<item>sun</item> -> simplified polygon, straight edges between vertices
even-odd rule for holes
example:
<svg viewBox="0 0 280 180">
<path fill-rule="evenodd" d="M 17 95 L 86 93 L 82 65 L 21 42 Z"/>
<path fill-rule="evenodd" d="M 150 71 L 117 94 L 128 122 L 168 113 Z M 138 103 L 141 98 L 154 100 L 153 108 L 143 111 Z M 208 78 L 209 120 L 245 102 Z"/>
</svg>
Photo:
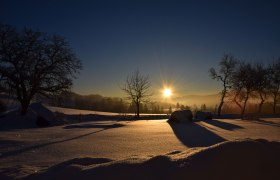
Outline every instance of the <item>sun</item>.
<svg viewBox="0 0 280 180">
<path fill-rule="evenodd" d="M 163 90 L 163 96 L 166 97 L 170 97 L 172 95 L 172 91 L 169 89 L 167 88 Z"/>
</svg>

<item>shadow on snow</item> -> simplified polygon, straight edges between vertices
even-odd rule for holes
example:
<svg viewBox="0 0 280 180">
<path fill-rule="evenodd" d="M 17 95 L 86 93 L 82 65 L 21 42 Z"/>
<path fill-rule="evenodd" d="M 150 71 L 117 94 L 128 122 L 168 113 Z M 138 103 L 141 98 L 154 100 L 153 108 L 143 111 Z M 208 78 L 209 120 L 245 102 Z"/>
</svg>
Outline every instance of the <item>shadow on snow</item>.
<svg viewBox="0 0 280 180">
<path fill-rule="evenodd" d="M 243 129 L 243 127 L 233 124 L 226 122 L 225 122 L 218 120 L 204 120 L 206 121 L 202 121 L 204 122 L 211 125 L 215 126 L 222 129 L 228 130 Z"/>
<path fill-rule="evenodd" d="M 227 140 L 223 138 L 214 133 L 207 129 L 194 122 L 195 123 L 176 123 L 168 122 L 177 138 L 186 146 L 189 147 L 205 147 L 213 145 L 222 142 Z"/>
<path fill-rule="evenodd" d="M 82 128 L 103 128 L 104 130 L 107 129 L 116 128 L 124 126 L 125 125 L 119 124 L 80 124 L 76 125 L 69 125 L 62 128 L 67 129 Z"/>
<path fill-rule="evenodd" d="M 10 156 L 16 155 L 22 153 L 35 150 L 36 149 L 44 147 L 50 145 L 61 143 L 69 141 L 74 140 L 88 136 L 94 134 L 104 131 L 108 129 L 120 127 L 124 126 L 125 125 L 117 124 L 113 124 L 111 125 L 92 125 L 96 128 L 102 128 L 102 129 L 92 132 L 77 136 L 74 137 L 61 140 L 54 141 L 45 143 L 38 144 L 30 146 L 15 150 L 7 152 L 3 152 L 0 157 L 0 159 L 3 158 Z M 84 126 L 82 125 L 72 125 L 75 126 Z M 76 127 L 71 127 L 74 128 L 78 128 Z M 86 126 L 82 127 L 85 128 Z"/>
<path fill-rule="evenodd" d="M 257 119 L 259 120 L 249 121 L 257 124 L 258 124 L 270 126 L 280 127 L 280 123 L 273 122 L 268 120 L 261 119 Z"/>
</svg>

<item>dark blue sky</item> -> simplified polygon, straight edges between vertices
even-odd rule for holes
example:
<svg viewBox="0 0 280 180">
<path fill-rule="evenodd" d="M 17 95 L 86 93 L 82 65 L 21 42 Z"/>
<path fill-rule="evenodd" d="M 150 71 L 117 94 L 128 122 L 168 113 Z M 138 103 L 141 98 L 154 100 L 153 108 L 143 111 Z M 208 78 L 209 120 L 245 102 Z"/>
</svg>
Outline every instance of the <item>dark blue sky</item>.
<svg viewBox="0 0 280 180">
<path fill-rule="evenodd" d="M 249 1 L 177 1 L 173 0 L 167 1 L 160 0 L 156 1 L 149 0 L 111 1 L 65 1 L 51 0 L 45 1 L 15 0 L 0 0 L 0 22 L 13 25 L 19 28 L 28 27 L 36 28 L 49 33 L 56 33 L 65 37 L 70 43 L 77 55 L 83 62 L 84 67 L 78 79 L 74 81 L 73 91 L 84 94 L 100 94 L 108 96 L 122 96 L 123 94 L 118 87 L 125 79 L 127 75 L 138 68 L 144 74 L 149 74 L 153 87 L 155 96 L 165 83 L 172 86 L 177 96 L 189 94 L 205 94 L 218 92 L 220 85 L 208 77 L 208 71 L 210 67 L 216 67 L 224 52 L 229 52 L 238 57 L 252 61 L 264 61 L 280 56 L 280 1 L 271 1 L 267 0 L 259 1 L 255 0 Z"/>
</svg>

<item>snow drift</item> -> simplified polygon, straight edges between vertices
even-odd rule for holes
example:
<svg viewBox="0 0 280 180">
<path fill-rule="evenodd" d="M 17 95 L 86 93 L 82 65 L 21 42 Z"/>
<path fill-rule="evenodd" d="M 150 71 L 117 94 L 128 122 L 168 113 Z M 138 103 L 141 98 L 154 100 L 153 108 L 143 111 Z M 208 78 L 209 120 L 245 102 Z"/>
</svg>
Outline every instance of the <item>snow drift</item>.
<svg viewBox="0 0 280 180">
<path fill-rule="evenodd" d="M 248 139 L 246 140 L 228 141 L 205 148 L 182 152 L 176 151 L 164 155 L 142 158 L 133 158 L 115 161 L 103 158 L 78 158 L 55 165 L 42 172 L 28 176 L 27 179 L 216 179 L 280 179 L 279 167 L 280 161 L 280 142 L 269 142 L 265 140 L 252 140 Z"/>
<path fill-rule="evenodd" d="M 57 118 L 55 114 L 44 105 L 40 103 L 32 103 L 30 105 L 26 115 L 22 116 L 20 113 L 19 108 L 12 109 L 6 112 L 7 113 L 2 113 L 0 119 L 0 129 L 5 129 L 5 130 L 9 129 L 34 128 L 40 126 L 40 124 L 38 124 L 38 120 L 42 120 L 46 122 L 47 122 L 45 126 L 49 126 L 60 125 L 65 124 L 65 121 L 63 119 Z"/>
<path fill-rule="evenodd" d="M 39 118 L 40 117 L 49 123 L 49 125 L 55 125 L 60 124 L 57 122 L 59 122 L 52 111 L 51 111 L 46 107 L 42 104 L 40 103 L 33 103 L 28 107 L 37 114 L 37 123 Z"/>
</svg>

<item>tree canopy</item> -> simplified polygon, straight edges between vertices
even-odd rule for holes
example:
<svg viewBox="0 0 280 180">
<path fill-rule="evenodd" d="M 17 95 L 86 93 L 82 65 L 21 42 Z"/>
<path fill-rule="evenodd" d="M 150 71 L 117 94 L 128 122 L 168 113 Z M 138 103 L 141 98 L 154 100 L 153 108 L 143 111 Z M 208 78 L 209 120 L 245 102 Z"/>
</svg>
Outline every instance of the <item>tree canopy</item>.
<svg viewBox="0 0 280 180">
<path fill-rule="evenodd" d="M 21 104 L 21 113 L 26 114 L 29 104 L 35 94 L 41 94 L 47 96 L 67 91 L 72 87 L 72 80 L 82 67 L 81 61 L 78 59 L 66 40 L 62 37 L 57 35 L 49 35 L 40 31 L 26 28 L 22 31 L 17 31 L 14 27 L 7 25 L 0 24 L 0 75 L 1 79 L 0 84 L 2 88 L 11 94 L 14 95 Z"/>
</svg>

